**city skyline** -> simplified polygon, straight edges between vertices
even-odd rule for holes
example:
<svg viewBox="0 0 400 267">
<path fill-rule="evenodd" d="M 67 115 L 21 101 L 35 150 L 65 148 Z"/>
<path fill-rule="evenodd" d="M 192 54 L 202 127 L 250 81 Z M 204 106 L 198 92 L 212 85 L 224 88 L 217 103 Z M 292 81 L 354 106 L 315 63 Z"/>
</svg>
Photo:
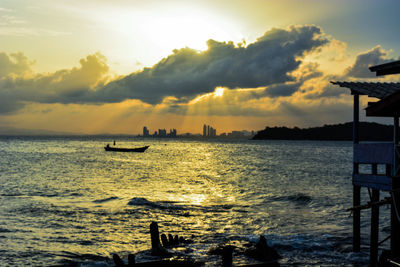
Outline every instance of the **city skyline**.
<svg viewBox="0 0 400 267">
<path fill-rule="evenodd" d="M 255 135 L 256 131 L 252 130 L 253 131 L 241 130 L 236 130 L 229 132 L 225 132 L 218 134 L 216 129 L 209 125 L 203 124 L 203 130 L 202 134 L 194 132 L 187 132 L 178 134 L 178 130 L 174 128 L 170 129 L 168 134 L 166 129 L 161 129 L 155 130 L 152 134 L 147 126 L 143 126 L 142 134 L 137 136 L 146 137 L 172 137 L 172 138 L 181 136 L 194 136 L 206 138 L 224 137 L 233 138 L 243 138 L 250 137 Z"/>
</svg>

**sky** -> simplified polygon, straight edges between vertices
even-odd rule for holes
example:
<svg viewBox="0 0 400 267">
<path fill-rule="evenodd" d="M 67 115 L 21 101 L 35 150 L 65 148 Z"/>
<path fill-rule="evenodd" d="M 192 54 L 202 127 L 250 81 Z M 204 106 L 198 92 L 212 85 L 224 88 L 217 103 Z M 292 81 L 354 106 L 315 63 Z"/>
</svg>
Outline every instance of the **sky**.
<svg viewBox="0 0 400 267">
<path fill-rule="evenodd" d="M 368 70 L 369 66 L 400 59 L 399 17 L 400 1 L 394 0 L 209 0 L 195 1 L 147 0 L 85 0 L 0 0 L 0 133 L 18 133 L 25 131 L 83 134 L 139 134 L 146 125 L 152 132 L 161 128 L 176 128 L 179 132 L 201 133 L 203 124 L 208 124 L 217 129 L 217 134 L 238 130 L 260 130 L 268 126 L 310 127 L 352 121 L 352 99 L 347 89 L 330 84 L 330 81 L 399 81 L 398 75 L 377 78 Z M 372 100 L 362 98 L 362 106 Z"/>
</svg>

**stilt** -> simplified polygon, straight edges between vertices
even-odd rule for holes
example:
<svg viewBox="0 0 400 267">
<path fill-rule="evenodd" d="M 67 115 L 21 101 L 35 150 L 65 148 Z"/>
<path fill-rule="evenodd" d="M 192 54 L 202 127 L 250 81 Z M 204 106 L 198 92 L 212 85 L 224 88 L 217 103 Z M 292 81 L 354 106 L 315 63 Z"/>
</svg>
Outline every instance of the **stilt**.
<svg viewBox="0 0 400 267">
<path fill-rule="evenodd" d="M 371 235 L 370 244 L 370 259 L 369 266 L 373 267 L 377 265 L 378 259 L 378 254 L 379 232 L 379 207 L 380 206 L 376 205 L 371 208 L 371 232 L 370 237 Z M 375 202 L 379 201 L 380 190 L 372 190 L 372 197 L 371 202 Z"/>
<path fill-rule="evenodd" d="M 360 210 L 354 210 L 353 213 L 353 251 L 356 252 L 360 252 Z M 360 204 L 360 189 L 362 189 L 358 186 L 353 186 L 353 207 L 359 206 Z"/>
<path fill-rule="evenodd" d="M 359 141 L 359 95 L 354 93 L 353 102 L 353 143 L 358 145 Z M 354 210 L 353 213 L 353 252 L 360 252 L 360 227 L 361 229 L 360 221 L 360 210 Z M 353 185 L 353 207 L 360 206 L 361 192 L 360 194 L 361 187 Z M 359 173 L 359 163 L 353 163 L 353 176 Z"/>
<path fill-rule="evenodd" d="M 400 216 L 400 214 L 397 214 L 398 213 L 400 213 L 400 193 L 398 192 L 393 192 L 391 197 L 394 197 L 392 201 L 393 201 L 391 208 L 391 249 L 392 255 L 396 255 L 399 256 L 400 254 L 400 223 L 397 216 L 398 215 Z M 397 212 L 396 213 L 396 208 L 397 208 Z"/>
<path fill-rule="evenodd" d="M 391 218 L 391 248 L 392 256 L 397 255 L 395 256 L 400 256 L 400 220 L 399 222 L 400 216 L 400 192 L 398 191 L 400 188 L 400 173 L 399 168 L 400 163 L 399 156 L 400 158 L 399 151 L 396 149 L 399 144 L 399 117 L 395 115 L 394 120 L 394 144 L 395 148 L 394 165 L 393 171 L 392 186 L 393 192 L 391 193 L 392 197 Z"/>
</svg>

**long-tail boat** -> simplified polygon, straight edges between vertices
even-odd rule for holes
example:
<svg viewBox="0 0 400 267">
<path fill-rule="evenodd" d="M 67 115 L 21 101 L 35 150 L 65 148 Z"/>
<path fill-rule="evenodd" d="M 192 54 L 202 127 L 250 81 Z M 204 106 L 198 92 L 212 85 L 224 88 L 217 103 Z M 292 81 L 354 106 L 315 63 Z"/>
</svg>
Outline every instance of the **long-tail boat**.
<svg viewBox="0 0 400 267">
<path fill-rule="evenodd" d="M 135 148 L 124 148 L 112 147 L 108 145 L 107 145 L 103 148 L 107 151 L 124 152 L 144 152 L 150 147 L 148 146 L 141 147 Z"/>
</svg>

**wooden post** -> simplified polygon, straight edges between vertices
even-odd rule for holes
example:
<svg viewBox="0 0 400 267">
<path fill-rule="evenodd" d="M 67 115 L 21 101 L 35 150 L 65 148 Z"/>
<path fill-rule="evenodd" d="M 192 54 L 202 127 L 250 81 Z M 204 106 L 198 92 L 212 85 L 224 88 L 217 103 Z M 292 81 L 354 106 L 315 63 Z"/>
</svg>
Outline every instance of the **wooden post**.
<svg viewBox="0 0 400 267">
<path fill-rule="evenodd" d="M 353 110 L 353 143 L 358 145 L 359 141 L 359 95 L 354 93 Z M 354 210 L 353 213 L 353 252 L 359 252 L 360 250 L 360 210 Z M 359 206 L 361 197 L 360 190 L 361 189 L 359 186 L 353 185 L 353 207 Z M 359 168 L 358 163 L 353 163 L 353 175 L 359 173 Z"/>
<path fill-rule="evenodd" d="M 400 117 L 396 116 L 394 118 L 394 144 L 397 145 L 399 144 L 399 118 Z"/>
<path fill-rule="evenodd" d="M 392 198 L 394 195 L 394 199 L 392 199 L 391 212 L 391 254 L 394 255 L 400 255 L 400 223 L 397 217 L 396 211 L 396 207 L 398 212 L 400 216 L 400 193 L 398 192 L 392 192 Z M 400 182 L 396 181 L 397 188 L 400 188 Z"/>
<path fill-rule="evenodd" d="M 392 192 L 391 218 L 391 255 L 400 255 L 400 223 L 397 217 L 397 214 L 400 213 L 400 192 Z M 392 185 L 392 189 L 399 189 L 400 187 L 399 174 L 398 170 L 399 166 L 399 161 L 398 156 L 396 152 L 396 148 L 399 144 L 399 118 L 397 115 L 394 119 L 394 141 L 395 151 L 393 167 L 392 174 L 393 172 Z M 396 214 L 396 207 L 398 209 Z"/>
<path fill-rule="evenodd" d="M 358 144 L 359 142 L 359 94 L 354 94 L 353 99 L 353 142 L 354 144 Z"/>
<path fill-rule="evenodd" d="M 151 244 L 152 248 L 152 255 L 158 255 L 159 250 L 160 246 L 160 242 L 158 225 L 157 222 L 152 222 L 150 225 Z"/>
<path fill-rule="evenodd" d="M 378 254 L 379 232 L 379 205 L 375 205 L 371 207 L 371 219 L 370 250 L 370 259 L 369 266 L 376 266 L 378 261 Z M 372 190 L 372 193 L 371 202 L 374 203 L 379 201 L 379 197 L 380 191 L 378 190 Z M 377 173 L 377 164 L 372 164 L 372 174 L 376 175 Z"/>
</svg>

